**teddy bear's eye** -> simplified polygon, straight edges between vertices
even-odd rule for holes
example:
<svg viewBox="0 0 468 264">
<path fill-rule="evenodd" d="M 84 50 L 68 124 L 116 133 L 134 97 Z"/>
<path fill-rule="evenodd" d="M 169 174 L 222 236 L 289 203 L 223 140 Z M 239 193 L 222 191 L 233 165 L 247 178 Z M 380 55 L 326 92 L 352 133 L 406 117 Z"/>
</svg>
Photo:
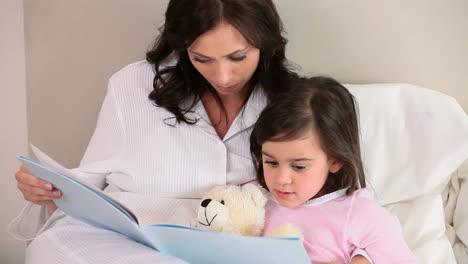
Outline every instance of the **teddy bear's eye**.
<svg viewBox="0 0 468 264">
<path fill-rule="evenodd" d="M 223 205 L 225 205 L 224 199 L 223 201 L 222 199 L 220 203 Z"/>
</svg>

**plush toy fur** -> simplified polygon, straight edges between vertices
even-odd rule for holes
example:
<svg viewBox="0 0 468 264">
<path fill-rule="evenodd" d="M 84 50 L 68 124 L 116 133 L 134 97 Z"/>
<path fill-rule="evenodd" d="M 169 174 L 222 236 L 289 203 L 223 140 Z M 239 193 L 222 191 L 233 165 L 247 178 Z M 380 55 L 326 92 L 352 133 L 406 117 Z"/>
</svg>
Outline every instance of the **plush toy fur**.
<svg viewBox="0 0 468 264">
<path fill-rule="evenodd" d="M 260 236 L 263 230 L 265 218 L 265 206 L 267 199 L 262 188 L 254 184 L 248 184 L 241 186 L 236 186 L 232 185 L 224 186 L 216 186 L 203 196 L 198 212 L 197 227 L 203 229 L 216 232 L 248 236 Z M 303 237 L 302 233 L 298 228 L 288 223 L 286 223 L 279 226 L 267 235 L 271 237 Z"/>
<path fill-rule="evenodd" d="M 249 236 L 259 236 L 263 230 L 265 215 L 265 211 L 264 207 L 267 200 L 260 188 L 253 184 L 247 184 L 242 186 L 236 186 L 232 185 L 224 186 L 216 186 L 203 197 L 198 212 L 198 226 L 199 228 L 216 232 Z"/>
</svg>

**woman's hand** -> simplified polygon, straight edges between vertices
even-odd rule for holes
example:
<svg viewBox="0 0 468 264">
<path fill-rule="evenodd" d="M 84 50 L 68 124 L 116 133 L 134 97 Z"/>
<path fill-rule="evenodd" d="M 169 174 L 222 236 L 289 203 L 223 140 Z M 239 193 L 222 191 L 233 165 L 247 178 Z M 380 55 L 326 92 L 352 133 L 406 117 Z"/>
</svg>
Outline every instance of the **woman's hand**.
<svg viewBox="0 0 468 264">
<path fill-rule="evenodd" d="M 18 189 L 23 193 L 24 199 L 31 202 L 39 205 L 43 205 L 47 207 L 49 213 L 51 214 L 55 211 L 57 207 L 53 201 L 53 199 L 61 198 L 61 192 L 53 187 L 51 184 L 34 176 L 26 166 L 21 165 L 19 169 L 15 174 L 15 177 L 18 183 L 17 184 Z"/>
</svg>

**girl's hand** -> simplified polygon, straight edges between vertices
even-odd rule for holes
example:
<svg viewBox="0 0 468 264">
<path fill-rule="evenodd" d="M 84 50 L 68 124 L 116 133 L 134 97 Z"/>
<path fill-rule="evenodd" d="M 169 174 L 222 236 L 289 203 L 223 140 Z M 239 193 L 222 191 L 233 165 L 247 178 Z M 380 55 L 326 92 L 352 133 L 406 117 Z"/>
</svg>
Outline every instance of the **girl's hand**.
<svg viewBox="0 0 468 264">
<path fill-rule="evenodd" d="M 57 207 L 53 201 L 53 199 L 60 198 L 61 196 L 61 192 L 53 187 L 52 184 L 49 183 L 36 177 L 30 172 L 28 168 L 23 165 L 21 165 L 19 169 L 15 174 L 18 189 L 23 193 L 24 199 L 31 202 L 39 205 L 43 205 L 47 207 L 49 214 L 51 214 L 55 211 Z"/>
</svg>

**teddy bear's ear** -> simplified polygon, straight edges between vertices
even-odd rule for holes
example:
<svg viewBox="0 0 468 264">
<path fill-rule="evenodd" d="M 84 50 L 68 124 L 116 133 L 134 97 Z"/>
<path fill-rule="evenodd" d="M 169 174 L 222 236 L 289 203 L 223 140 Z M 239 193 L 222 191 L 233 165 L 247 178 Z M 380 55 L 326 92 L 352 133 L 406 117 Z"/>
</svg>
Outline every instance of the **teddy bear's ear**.
<svg viewBox="0 0 468 264">
<path fill-rule="evenodd" d="M 202 200 L 207 199 L 221 200 L 225 195 L 229 187 L 230 186 L 222 185 L 216 185 L 206 193 L 205 194 L 202 198 Z"/>
<path fill-rule="evenodd" d="M 242 186 L 242 191 L 250 194 L 251 198 L 254 202 L 257 207 L 264 207 L 267 201 L 267 199 L 261 187 L 255 184 L 246 184 Z"/>
</svg>

